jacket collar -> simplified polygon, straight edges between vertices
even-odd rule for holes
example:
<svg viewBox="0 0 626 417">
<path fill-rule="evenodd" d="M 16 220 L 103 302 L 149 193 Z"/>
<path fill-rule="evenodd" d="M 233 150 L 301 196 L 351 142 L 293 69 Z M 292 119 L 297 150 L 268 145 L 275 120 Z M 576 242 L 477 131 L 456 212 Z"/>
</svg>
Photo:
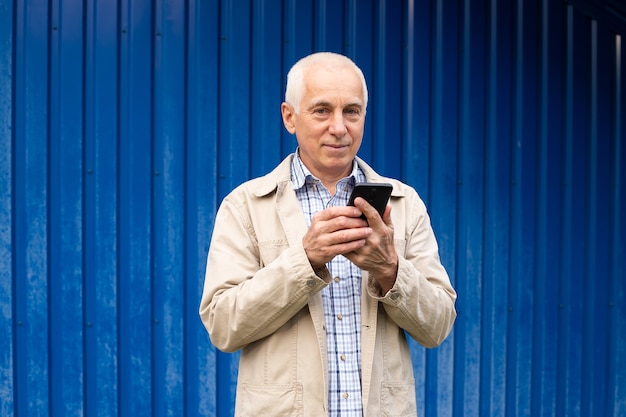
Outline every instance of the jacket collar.
<svg viewBox="0 0 626 417">
<path fill-rule="evenodd" d="M 295 154 L 291 153 L 279 165 L 274 168 L 271 172 L 260 178 L 255 190 L 252 193 L 257 197 L 263 197 L 268 195 L 283 187 L 287 184 L 291 182 L 291 176 L 290 167 Z M 394 184 L 392 196 L 397 197 L 404 197 L 404 191 L 397 185 L 398 181 L 393 179 L 381 176 L 370 166 L 357 156 L 356 159 L 359 166 L 363 172 L 368 182 L 376 182 L 374 183 L 388 182 Z"/>
</svg>

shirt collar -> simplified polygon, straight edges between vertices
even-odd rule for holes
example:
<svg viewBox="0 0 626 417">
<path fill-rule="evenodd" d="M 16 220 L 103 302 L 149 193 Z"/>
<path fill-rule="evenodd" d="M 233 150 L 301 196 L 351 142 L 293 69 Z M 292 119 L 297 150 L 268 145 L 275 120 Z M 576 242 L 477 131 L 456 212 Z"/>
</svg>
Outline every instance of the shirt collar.
<svg viewBox="0 0 626 417">
<path fill-rule="evenodd" d="M 297 148 L 291 166 L 291 180 L 293 184 L 293 189 L 297 190 L 303 187 L 308 182 L 314 182 L 320 180 L 314 176 L 303 163 L 299 156 L 299 148 Z M 356 158 L 353 161 L 353 167 L 351 173 L 346 178 L 350 179 L 354 183 L 365 182 L 365 177 L 358 165 Z"/>
</svg>

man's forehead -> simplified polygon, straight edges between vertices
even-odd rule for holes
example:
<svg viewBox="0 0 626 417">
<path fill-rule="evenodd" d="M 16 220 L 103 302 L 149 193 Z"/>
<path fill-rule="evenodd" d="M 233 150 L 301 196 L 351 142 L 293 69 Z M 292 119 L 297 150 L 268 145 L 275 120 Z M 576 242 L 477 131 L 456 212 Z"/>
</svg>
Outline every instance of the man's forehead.
<svg viewBox="0 0 626 417">
<path fill-rule="evenodd" d="M 319 73 L 325 72 L 335 74 L 341 72 L 348 72 L 354 75 L 355 79 L 359 78 L 357 71 L 353 67 L 342 62 L 339 63 L 335 62 L 331 62 L 327 63 L 319 63 L 311 65 L 304 73 L 306 79 L 309 75 L 316 79 Z"/>
<path fill-rule="evenodd" d="M 357 74 L 352 78 L 338 77 L 334 72 L 328 76 L 324 77 L 311 74 L 310 78 L 305 82 L 304 95 L 309 103 L 322 102 L 333 103 L 339 99 L 345 102 L 349 102 L 353 104 L 363 104 L 363 87 Z"/>
</svg>

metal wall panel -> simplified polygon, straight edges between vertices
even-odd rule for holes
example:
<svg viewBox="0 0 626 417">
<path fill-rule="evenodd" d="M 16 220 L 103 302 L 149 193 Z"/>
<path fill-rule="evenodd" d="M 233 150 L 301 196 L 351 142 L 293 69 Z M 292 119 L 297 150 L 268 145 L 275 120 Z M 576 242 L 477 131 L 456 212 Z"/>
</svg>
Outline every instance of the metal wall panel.
<svg viewBox="0 0 626 417">
<path fill-rule="evenodd" d="M 12 207 L 13 195 L 11 174 L 13 167 L 12 116 L 13 103 L 12 96 L 13 57 L 12 48 L 14 24 L 13 15 L 13 6 L 7 2 L 0 2 L 0 328 L 2 332 L 0 339 L 0 415 L 14 415 L 15 405 L 15 386 L 13 382 L 15 373 L 13 348 L 16 335 L 13 308 L 13 261 L 12 235 L 14 215 Z"/>
<path fill-rule="evenodd" d="M 344 52 L 362 66 L 371 93 L 362 155 L 382 173 L 412 183 L 427 203 L 445 264 L 458 291 L 458 317 L 452 336 L 437 349 L 427 350 L 411 341 L 420 416 L 626 416 L 626 240 L 624 164 L 625 69 L 622 61 L 626 23 L 620 13 L 602 1 L 394 0 L 117 0 L 20 0 L 0 2 L 0 313 L 0 416 L 232 416 L 238 355 L 218 352 L 210 343 L 197 315 L 207 252 L 216 210 L 222 198 L 239 183 L 266 172 L 295 148 L 295 140 L 283 129 L 279 111 L 287 69 L 300 57 L 317 49 Z"/>
</svg>

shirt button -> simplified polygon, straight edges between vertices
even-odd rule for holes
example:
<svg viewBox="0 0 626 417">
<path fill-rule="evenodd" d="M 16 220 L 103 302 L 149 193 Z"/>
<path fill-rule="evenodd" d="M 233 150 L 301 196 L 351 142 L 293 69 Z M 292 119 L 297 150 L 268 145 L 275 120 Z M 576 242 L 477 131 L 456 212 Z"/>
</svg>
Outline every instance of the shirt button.
<svg viewBox="0 0 626 417">
<path fill-rule="evenodd" d="M 340 283 L 340 278 L 338 277 L 334 277 L 334 282 L 338 283 L 339 281 Z"/>
<path fill-rule="evenodd" d="M 348 393 L 343 393 L 343 395 L 342 395 L 344 399 L 346 399 L 350 396 L 349 395 Z"/>
<path fill-rule="evenodd" d="M 337 317 L 338 320 L 342 320 L 343 319 L 343 315 L 342 314 L 338 314 Z"/>
<path fill-rule="evenodd" d="M 345 361 L 346 360 L 346 356 L 347 355 L 343 354 L 340 356 L 341 361 Z"/>
</svg>

